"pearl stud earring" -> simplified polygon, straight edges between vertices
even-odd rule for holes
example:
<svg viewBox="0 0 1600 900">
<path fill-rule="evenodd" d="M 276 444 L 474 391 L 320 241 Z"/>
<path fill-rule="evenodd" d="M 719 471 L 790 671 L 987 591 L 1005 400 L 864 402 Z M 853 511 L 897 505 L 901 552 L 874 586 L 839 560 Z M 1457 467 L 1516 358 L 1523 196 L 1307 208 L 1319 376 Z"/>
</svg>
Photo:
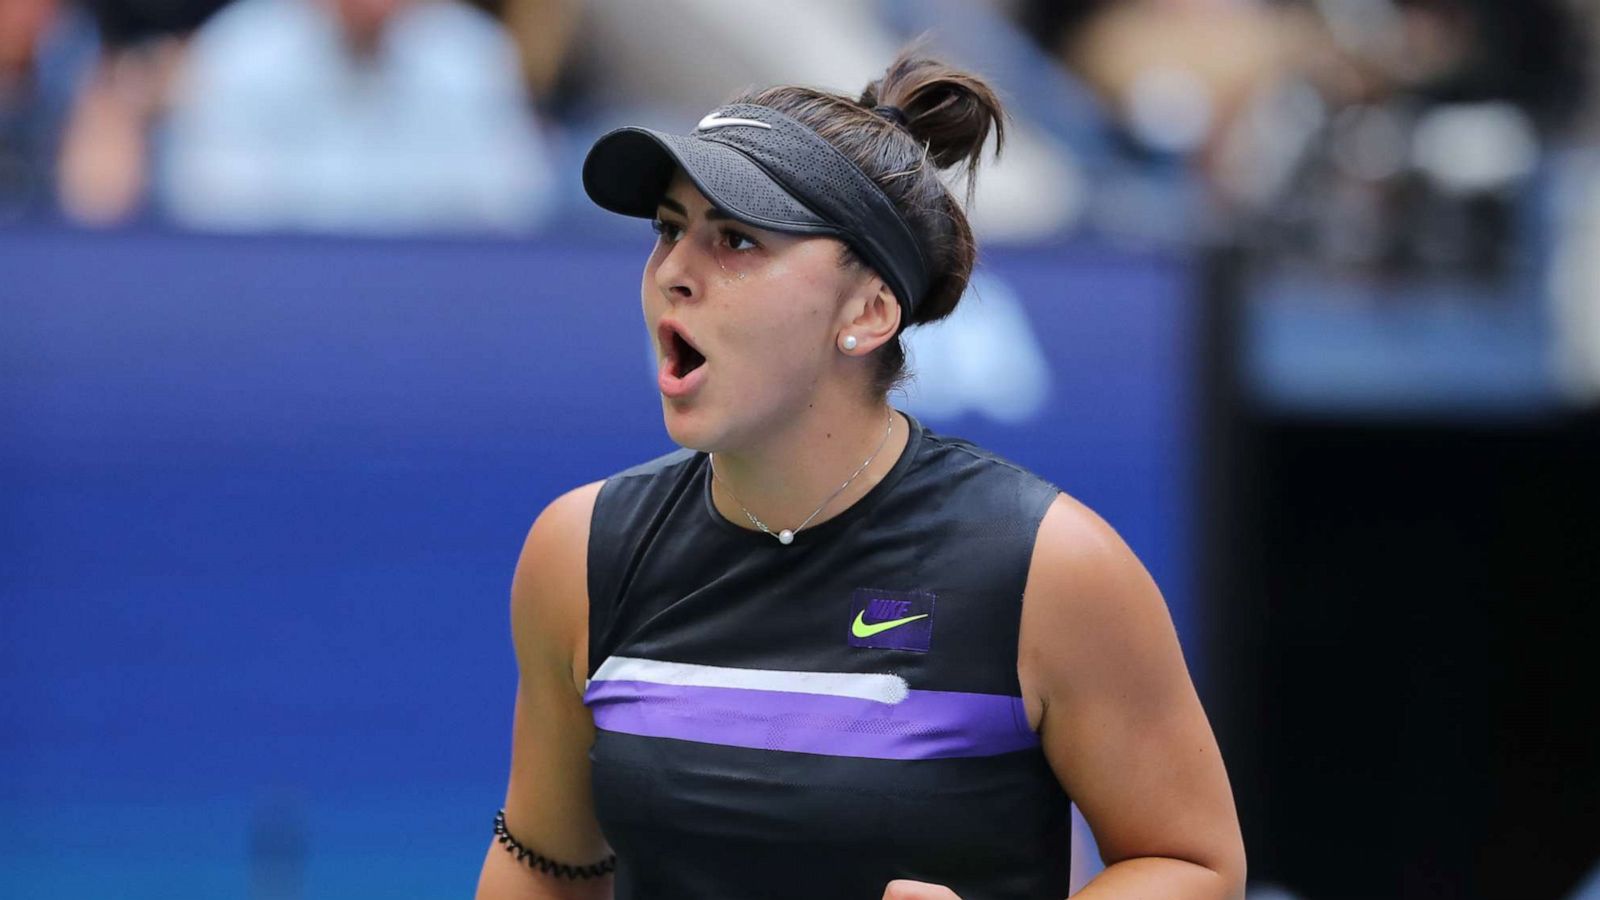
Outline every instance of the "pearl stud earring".
<svg viewBox="0 0 1600 900">
<path fill-rule="evenodd" d="M 857 346 L 858 342 L 856 337 L 853 335 L 847 335 L 844 339 L 843 346 L 846 351 L 854 350 Z"/>
</svg>

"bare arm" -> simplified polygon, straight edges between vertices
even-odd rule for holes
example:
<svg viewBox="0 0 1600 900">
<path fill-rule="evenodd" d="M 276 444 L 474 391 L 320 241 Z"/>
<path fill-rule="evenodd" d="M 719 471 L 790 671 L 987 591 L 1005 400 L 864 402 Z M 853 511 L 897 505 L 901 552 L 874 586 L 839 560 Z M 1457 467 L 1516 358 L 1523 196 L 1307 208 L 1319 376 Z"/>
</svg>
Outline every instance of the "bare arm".
<svg viewBox="0 0 1600 900">
<path fill-rule="evenodd" d="M 578 648 L 587 644 L 587 544 L 590 518 L 599 482 L 573 490 L 552 502 L 533 523 L 518 562 L 512 586 L 511 627 L 520 675 L 514 711 L 510 774 L 505 802 L 506 829 L 523 845 L 554 861 L 581 866 L 599 862 L 611 852 L 598 826 L 592 805 L 588 751 L 595 734 L 591 715 L 581 701 L 584 667 L 579 665 Z M 478 884 L 476 900 L 611 900 L 614 876 L 573 880 L 537 871 L 491 839 Z"/>
<path fill-rule="evenodd" d="M 1026 664 L 1045 707 L 1039 730 L 1048 761 L 1091 827 L 1108 867 L 1074 896 L 1086 900 L 1147 897 L 1171 900 L 1233 900 L 1244 897 L 1246 858 L 1229 782 L 1215 738 L 1188 673 L 1169 613 L 1153 580 L 1119 536 L 1093 512 L 1063 494 L 1044 517 L 1035 549 L 1023 610 Z"/>
</svg>

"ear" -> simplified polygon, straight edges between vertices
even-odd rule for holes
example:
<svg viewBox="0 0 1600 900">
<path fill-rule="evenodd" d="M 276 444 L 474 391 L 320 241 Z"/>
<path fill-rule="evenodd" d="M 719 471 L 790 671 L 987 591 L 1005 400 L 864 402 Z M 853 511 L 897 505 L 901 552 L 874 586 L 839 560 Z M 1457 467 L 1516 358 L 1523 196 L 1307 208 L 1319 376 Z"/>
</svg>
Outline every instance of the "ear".
<svg viewBox="0 0 1600 900">
<path fill-rule="evenodd" d="M 842 322 L 835 340 L 840 340 L 847 334 L 855 337 L 858 343 L 852 355 L 866 356 L 883 344 L 893 339 L 899 328 L 902 310 L 892 291 L 880 277 L 874 275 L 862 280 L 857 289 L 848 299 L 841 313 Z"/>
</svg>

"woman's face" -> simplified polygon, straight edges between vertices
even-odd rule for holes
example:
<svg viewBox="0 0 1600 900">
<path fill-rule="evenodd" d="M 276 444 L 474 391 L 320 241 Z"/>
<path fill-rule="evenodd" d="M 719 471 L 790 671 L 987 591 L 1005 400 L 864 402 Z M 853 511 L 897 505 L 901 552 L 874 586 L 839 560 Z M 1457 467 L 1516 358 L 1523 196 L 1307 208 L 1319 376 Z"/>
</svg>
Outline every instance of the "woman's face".
<svg viewBox="0 0 1600 900">
<path fill-rule="evenodd" d="M 805 412 L 827 379 L 842 377 L 836 345 L 846 301 L 870 276 L 869 270 L 840 266 L 841 243 L 831 238 L 791 235 L 754 228 L 720 214 L 680 170 L 674 175 L 656 212 L 657 241 L 644 269 L 641 288 L 644 317 L 656 349 L 665 424 L 674 441 L 684 447 L 712 451 L 734 450 L 777 432 Z"/>
</svg>

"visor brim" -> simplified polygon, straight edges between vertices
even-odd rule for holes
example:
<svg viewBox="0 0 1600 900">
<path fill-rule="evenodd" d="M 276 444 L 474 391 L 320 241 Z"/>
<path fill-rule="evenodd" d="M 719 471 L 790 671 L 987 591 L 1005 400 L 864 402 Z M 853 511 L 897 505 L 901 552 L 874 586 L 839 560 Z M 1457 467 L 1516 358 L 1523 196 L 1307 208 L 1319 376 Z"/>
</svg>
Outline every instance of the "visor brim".
<svg viewBox="0 0 1600 900">
<path fill-rule="evenodd" d="M 624 127 L 603 135 L 590 150 L 583 164 L 582 179 L 586 193 L 599 207 L 624 215 L 646 218 L 654 217 L 675 169 L 680 167 L 711 204 L 731 216 L 754 227 L 793 233 L 839 233 L 839 229 L 825 221 L 773 179 L 762 167 L 734 147 L 694 135 L 680 136 L 638 127 Z"/>
</svg>

